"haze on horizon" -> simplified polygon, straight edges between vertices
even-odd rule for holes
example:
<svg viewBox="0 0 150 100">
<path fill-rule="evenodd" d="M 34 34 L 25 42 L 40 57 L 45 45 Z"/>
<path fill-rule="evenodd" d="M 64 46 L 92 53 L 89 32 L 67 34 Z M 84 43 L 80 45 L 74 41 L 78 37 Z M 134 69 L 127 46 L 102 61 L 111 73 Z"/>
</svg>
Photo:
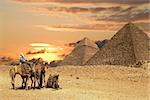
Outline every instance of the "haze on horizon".
<svg viewBox="0 0 150 100">
<path fill-rule="evenodd" d="M 1 0 L 0 3 L 0 55 L 5 56 L 9 56 L 15 58 L 17 58 L 20 52 L 26 53 L 28 58 L 41 57 L 48 61 L 54 60 L 58 60 L 63 59 L 64 55 L 66 55 L 71 51 L 73 47 L 67 44 L 76 42 L 84 37 L 88 37 L 93 40 L 98 40 L 109 39 L 125 24 L 129 22 L 133 22 L 148 34 L 150 33 L 150 28 L 149 30 L 150 22 L 149 18 L 150 12 L 150 7 L 149 9 L 150 4 L 148 0 L 87 0 L 28 0 Z"/>
</svg>

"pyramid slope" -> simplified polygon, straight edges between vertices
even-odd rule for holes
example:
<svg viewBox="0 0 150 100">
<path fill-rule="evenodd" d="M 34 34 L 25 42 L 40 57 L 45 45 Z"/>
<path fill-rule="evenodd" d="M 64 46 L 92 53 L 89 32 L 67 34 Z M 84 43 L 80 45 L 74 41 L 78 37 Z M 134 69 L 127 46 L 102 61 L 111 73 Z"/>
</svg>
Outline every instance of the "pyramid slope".
<svg viewBox="0 0 150 100">
<path fill-rule="evenodd" d="M 60 65 L 84 65 L 98 50 L 98 49 L 86 46 L 81 46 L 77 48 L 76 48 L 64 59 Z"/>
<path fill-rule="evenodd" d="M 84 39 L 80 41 L 80 42 L 73 50 L 61 63 L 60 65 L 83 65 L 98 51 L 98 47 L 94 45 L 95 43 L 90 40 L 86 38 L 84 38 Z"/>
<path fill-rule="evenodd" d="M 86 64 L 91 65 L 107 64 L 120 65 L 130 65 L 135 63 L 140 60 L 147 60 L 148 58 L 148 36 L 141 30 L 137 28 L 134 24 L 130 23 L 128 24 L 127 24 L 114 35 L 109 42 L 105 47 L 100 49 L 92 58 L 88 60 Z"/>
</svg>

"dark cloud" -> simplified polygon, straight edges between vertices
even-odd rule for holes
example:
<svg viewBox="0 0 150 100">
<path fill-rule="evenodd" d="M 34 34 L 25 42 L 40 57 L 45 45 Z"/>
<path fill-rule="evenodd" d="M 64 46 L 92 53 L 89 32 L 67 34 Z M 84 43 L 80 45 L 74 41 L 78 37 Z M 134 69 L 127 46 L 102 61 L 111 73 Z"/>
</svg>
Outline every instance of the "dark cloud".
<svg viewBox="0 0 150 100">
<path fill-rule="evenodd" d="M 107 17 L 102 18 L 95 15 L 93 16 L 91 16 L 97 20 L 102 21 L 103 20 L 108 21 L 123 22 L 137 21 L 142 20 L 148 20 L 150 17 L 150 9 L 146 9 L 140 10 L 135 8 L 135 7 L 132 7 L 128 8 L 124 10 L 122 10 L 117 13 L 111 15 Z"/>
<path fill-rule="evenodd" d="M 77 44 L 75 43 L 67 43 L 69 44 L 65 44 L 65 46 L 69 47 L 73 47 Z"/>
<path fill-rule="evenodd" d="M 81 40 L 80 40 L 76 42 L 72 42 L 70 43 L 64 45 L 70 47 L 75 47 L 76 45 L 80 43 Z"/>
<path fill-rule="evenodd" d="M 131 10 L 138 8 L 134 6 L 131 6 L 121 11 L 121 13 L 128 12 L 133 11 Z"/>
<path fill-rule="evenodd" d="M 119 6 L 115 6 L 117 7 L 91 7 L 87 8 L 81 7 L 47 7 L 42 9 L 46 9 L 51 12 L 62 12 L 76 14 L 83 14 L 85 13 L 90 14 L 92 15 L 88 15 L 92 18 L 96 20 L 100 20 L 100 21 L 104 20 L 109 21 L 115 21 L 120 22 L 120 21 L 122 22 L 131 21 L 144 20 L 149 18 L 150 13 L 150 9 L 148 9 L 144 8 L 140 9 L 136 6 L 130 6 L 126 8 Z M 99 15 L 103 15 L 104 16 L 99 16 Z M 106 14 L 108 15 L 105 15 Z"/>
<path fill-rule="evenodd" d="M 49 7 L 45 8 L 48 9 L 50 11 L 62 12 L 73 13 L 97 13 L 101 11 L 108 11 L 106 10 L 113 11 L 120 11 L 122 8 L 119 6 L 115 7 L 110 7 L 106 8 L 102 7 L 88 8 L 78 7 L 67 7 L 69 8 L 65 7 Z"/>
<path fill-rule="evenodd" d="M 61 3 L 72 4 L 81 3 L 79 4 L 88 3 L 95 3 L 93 4 L 98 3 L 108 3 L 123 4 L 135 4 L 133 5 L 138 4 L 142 4 L 149 3 L 149 0 L 14 0 L 16 1 L 28 3 L 32 2 L 30 3 L 40 3 L 38 2 L 45 3 Z"/>
<path fill-rule="evenodd" d="M 46 52 L 46 50 L 44 49 L 40 49 L 42 50 L 35 51 L 31 51 L 31 50 L 26 53 L 26 54 L 30 55 L 31 54 L 41 54 Z"/>
</svg>

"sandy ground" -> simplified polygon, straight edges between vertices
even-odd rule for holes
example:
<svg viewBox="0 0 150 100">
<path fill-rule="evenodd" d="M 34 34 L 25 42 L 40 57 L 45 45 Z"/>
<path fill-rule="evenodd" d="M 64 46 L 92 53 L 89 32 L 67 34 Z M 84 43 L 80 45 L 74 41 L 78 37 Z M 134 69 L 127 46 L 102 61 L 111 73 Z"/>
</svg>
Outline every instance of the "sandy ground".
<svg viewBox="0 0 150 100">
<path fill-rule="evenodd" d="M 149 96 L 150 92 L 148 88 L 150 88 L 149 81 L 149 75 L 148 70 L 150 69 L 134 68 L 129 68 L 122 66 L 107 66 L 109 65 L 101 66 L 62 66 L 55 68 L 49 68 L 46 73 L 46 81 L 49 75 L 50 74 L 59 73 L 60 77 L 59 78 L 59 83 L 62 89 L 57 90 L 44 88 L 40 89 L 31 90 L 25 91 L 27 90 L 13 90 L 11 89 L 10 78 L 8 73 L 9 69 L 10 66 L 2 65 L 1 63 L 0 68 L 0 100 L 150 100 Z M 17 87 L 21 86 L 21 79 L 19 75 L 18 75 L 16 79 L 16 85 Z"/>
</svg>

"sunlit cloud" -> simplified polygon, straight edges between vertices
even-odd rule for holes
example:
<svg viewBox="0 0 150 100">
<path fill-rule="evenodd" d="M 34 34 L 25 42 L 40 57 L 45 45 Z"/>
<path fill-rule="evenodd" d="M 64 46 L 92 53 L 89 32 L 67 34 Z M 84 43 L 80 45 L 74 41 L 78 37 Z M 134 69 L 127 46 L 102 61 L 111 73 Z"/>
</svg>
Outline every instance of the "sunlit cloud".
<svg viewBox="0 0 150 100">
<path fill-rule="evenodd" d="M 64 25 L 65 26 L 58 27 L 60 26 L 54 26 L 40 25 L 36 25 L 33 27 L 41 28 L 45 30 L 51 31 L 62 32 L 66 32 L 64 31 L 68 32 L 72 32 L 83 31 L 94 31 L 96 30 L 89 29 L 84 28 L 86 29 L 83 28 L 71 27 L 68 26 L 68 27 Z"/>
<path fill-rule="evenodd" d="M 33 47 L 32 52 L 35 53 L 33 52 L 38 53 L 46 53 L 44 52 L 51 53 L 58 52 L 64 49 L 62 48 L 64 47 L 57 46 L 52 44 L 40 43 L 30 43 L 32 44 L 28 44 L 32 47 Z"/>
<path fill-rule="evenodd" d="M 35 25 L 34 27 L 41 28 L 45 30 L 54 31 L 59 31 L 57 32 L 62 31 L 72 32 L 83 31 L 91 31 L 106 32 L 111 32 L 119 28 L 121 26 L 119 25 L 124 25 L 122 24 L 123 23 L 119 24 L 114 23 L 116 24 L 111 23 L 107 24 L 109 23 L 105 24 L 92 24 L 78 25 L 70 25 L 72 24 L 68 25 L 54 25 L 56 26 L 52 25 L 54 26 L 39 25 Z"/>
<path fill-rule="evenodd" d="M 49 44 L 43 43 L 31 43 L 30 46 L 35 47 L 45 47 L 49 46 Z"/>
</svg>

